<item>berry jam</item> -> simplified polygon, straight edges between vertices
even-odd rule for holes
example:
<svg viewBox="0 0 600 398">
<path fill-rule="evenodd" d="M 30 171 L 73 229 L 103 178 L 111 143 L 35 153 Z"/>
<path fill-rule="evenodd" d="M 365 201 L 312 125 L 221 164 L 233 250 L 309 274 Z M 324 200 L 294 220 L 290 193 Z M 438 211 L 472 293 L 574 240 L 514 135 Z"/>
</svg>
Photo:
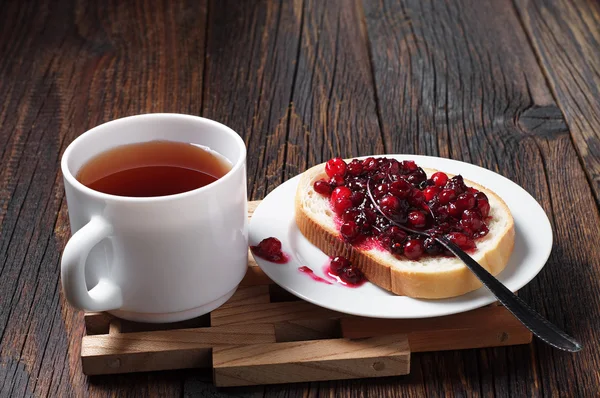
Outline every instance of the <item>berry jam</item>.
<svg viewBox="0 0 600 398">
<path fill-rule="evenodd" d="M 284 264 L 288 262 L 289 258 L 286 254 L 282 252 L 282 247 L 281 243 L 278 239 L 273 237 L 268 237 L 270 238 L 263 239 L 258 245 L 249 247 L 254 255 L 268 261 L 280 264 Z"/>
<path fill-rule="evenodd" d="M 314 188 L 317 193 L 328 197 L 338 225 L 341 238 L 352 245 L 361 247 L 374 241 L 383 249 L 412 260 L 417 260 L 423 256 L 450 255 L 447 251 L 433 239 L 420 235 L 407 233 L 391 222 L 380 213 L 379 208 L 388 218 L 413 229 L 422 230 L 438 236 L 444 236 L 464 250 L 473 250 L 476 246 L 475 240 L 488 234 L 487 222 L 490 210 L 488 198 L 484 193 L 466 185 L 461 175 L 450 178 L 443 172 L 436 172 L 428 179 L 425 171 L 413 161 L 398 161 L 394 159 L 369 157 L 363 160 L 354 159 L 347 164 L 342 158 L 335 158 L 328 161 L 324 167 L 328 178 L 314 182 Z M 370 199 L 367 188 L 369 184 L 375 203 Z"/>
</svg>

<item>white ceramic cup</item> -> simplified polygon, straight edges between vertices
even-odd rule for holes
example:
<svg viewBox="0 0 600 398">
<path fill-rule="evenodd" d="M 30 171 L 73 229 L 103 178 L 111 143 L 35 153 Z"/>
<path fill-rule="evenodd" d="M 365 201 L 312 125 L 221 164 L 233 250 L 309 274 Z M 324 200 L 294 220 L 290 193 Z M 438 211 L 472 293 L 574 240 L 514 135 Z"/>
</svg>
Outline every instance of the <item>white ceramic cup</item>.
<svg viewBox="0 0 600 398">
<path fill-rule="evenodd" d="M 199 117 L 177 114 L 146 114 L 114 120 L 91 129 L 73 141 L 66 150 L 61 161 L 72 233 L 63 253 L 61 268 L 62 286 L 67 299 L 74 307 L 92 311 L 107 311 L 120 318 L 143 322 L 175 322 L 203 315 L 220 306 L 232 296 L 246 272 L 248 251 L 247 231 L 246 149 L 242 139 L 231 129 L 219 123 Z M 153 140 L 166 140 L 197 144 L 208 147 L 227 158 L 234 166 L 225 176 L 207 186 L 183 193 L 168 196 L 140 198 L 115 196 L 93 190 L 80 183 L 75 177 L 82 166 L 95 156 L 117 146 Z"/>
</svg>

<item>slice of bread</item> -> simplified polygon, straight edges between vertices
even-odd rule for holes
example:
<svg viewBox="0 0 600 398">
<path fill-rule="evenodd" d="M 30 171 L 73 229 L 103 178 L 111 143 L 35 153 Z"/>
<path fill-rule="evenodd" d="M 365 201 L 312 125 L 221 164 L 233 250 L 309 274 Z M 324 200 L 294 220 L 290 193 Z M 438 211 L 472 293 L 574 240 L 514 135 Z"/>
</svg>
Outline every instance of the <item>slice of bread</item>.
<svg viewBox="0 0 600 398">
<path fill-rule="evenodd" d="M 388 251 L 377 248 L 365 250 L 356 248 L 342 240 L 334 219 L 335 215 L 330 207 L 329 198 L 314 191 L 313 186 L 314 182 L 323 178 L 327 179 L 323 163 L 315 166 L 303 173 L 298 185 L 295 200 L 295 217 L 298 228 L 307 239 L 329 256 L 345 256 L 363 272 L 369 281 L 395 294 L 417 298 L 438 299 L 458 296 L 477 289 L 483 286 L 460 260 L 454 257 L 438 256 L 424 256 L 416 262 L 401 256 L 397 257 Z M 486 221 L 490 232 L 484 237 L 476 240 L 477 249 L 470 255 L 493 275 L 499 274 L 506 266 L 513 250 L 514 242 L 514 222 L 510 211 L 502 199 L 493 192 L 478 184 L 465 180 L 466 185 L 482 191 L 488 196 L 490 207 L 489 217 Z M 424 169 L 428 177 L 438 170 Z"/>
</svg>

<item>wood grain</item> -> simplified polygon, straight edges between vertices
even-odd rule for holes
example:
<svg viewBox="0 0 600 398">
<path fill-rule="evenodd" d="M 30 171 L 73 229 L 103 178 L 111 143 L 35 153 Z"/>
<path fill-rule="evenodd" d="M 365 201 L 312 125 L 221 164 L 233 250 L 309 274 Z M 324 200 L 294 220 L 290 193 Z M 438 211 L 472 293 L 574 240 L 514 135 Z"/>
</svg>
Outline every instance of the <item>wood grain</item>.
<svg viewBox="0 0 600 398">
<path fill-rule="evenodd" d="M 270 323 L 293 321 L 308 319 L 333 318 L 339 318 L 340 314 L 334 311 L 329 310 L 304 301 L 299 301 L 295 302 L 286 302 L 246 305 L 231 307 L 221 307 L 211 312 L 211 325 L 216 326 L 222 326 L 242 323 L 243 324 Z"/>
<path fill-rule="evenodd" d="M 595 194 L 597 203 L 600 203 L 600 119 L 598 101 L 600 93 L 600 3 L 591 1 L 567 1 L 557 0 L 541 2 L 517 0 L 515 4 L 555 96 L 570 129 L 573 140 Z M 548 119 L 544 116 L 544 124 Z"/>
<path fill-rule="evenodd" d="M 583 308 L 600 308 L 598 301 L 598 264 L 600 253 L 589 248 L 585 241 L 595 240 L 600 230 L 586 226 L 598 225 L 598 211 L 566 128 L 559 118 L 557 106 L 516 12 L 509 2 L 479 1 L 463 1 L 450 5 L 443 2 L 397 1 L 364 1 L 364 6 L 378 102 L 385 141 L 391 144 L 393 152 L 438 155 L 467 161 L 497 171 L 521 185 L 539 201 L 549 215 L 555 231 L 555 247 L 548 263 L 539 276 L 518 294 L 554 322 L 583 341 L 590 340 L 594 322 L 582 314 Z M 591 394 L 593 371 L 588 367 L 596 353 L 595 347 L 573 357 L 554 350 L 536 340 L 534 346 L 484 350 L 460 355 L 454 353 L 419 356 L 420 364 L 413 364 L 431 377 L 426 380 L 413 373 L 409 376 L 411 393 L 438 397 L 448 390 L 460 395 L 476 390 L 481 394 L 531 396 L 556 393 L 583 396 Z M 531 122 L 537 115 L 551 115 L 551 122 L 536 124 Z M 550 364 L 558 360 L 565 368 L 559 371 Z M 574 291 L 584 291 L 584 304 Z M 515 364 L 521 364 L 519 371 L 509 371 Z M 443 381 L 430 386 L 430 378 Z M 575 219 L 590 220 L 579 224 Z M 576 384 L 576 379 L 589 381 Z"/>
<path fill-rule="evenodd" d="M 216 386 L 232 386 L 294 382 L 321 380 L 335 380 L 362 377 L 378 377 L 403 375 L 410 372 L 410 353 L 406 335 L 383 336 L 353 341 L 344 339 L 264 344 L 230 347 L 214 347 L 213 354 L 214 380 Z"/>
<path fill-rule="evenodd" d="M 363 382 L 343 381 L 236 390 L 249 396 L 477 396 L 595 396 L 598 383 L 599 349 L 594 343 L 600 320 L 599 254 L 594 243 L 599 240 L 598 193 L 598 4 L 591 1 L 458 1 L 377 0 L 326 2 L 305 0 L 263 1 L 143 1 L 93 3 L 76 0 L 5 1 L 0 9 L 0 264 L 0 396 L 221 396 L 207 377 L 194 372 L 153 372 L 135 375 L 85 378 L 78 358 L 85 327 L 82 313 L 72 309 L 63 299 L 59 277 L 59 256 L 70 234 L 59 167 L 60 154 L 75 137 L 94 126 L 117 117 L 149 112 L 178 112 L 201 115 L 221 121 L 241 134 L 248 146 L 249 194 L 258 200 L 284 180 L 332 155 L 352 156 L 386 152 L 432 154 L 469 161 L 499 172 L 523 186 L 541 203 L 552 221 L 556 243 L 546 269 L 519 294 L 550 319 L 586 343 L 584 351 L 576 355 L 563 354 L 536 342 L 532 347 L 501 348 L 415 355 L 411 375 Z"/>
<path fill-rule="evenodd" d="M 124 373 L 174 369 L 203 367 L 207 368 L 211 366 L 211 348 L 220 345 L 235 345 L 269 343 L 275 343 L 275 332 L 272 325 L 236 325 L 225 327 L 215 327 L 161 331 L 126 333 L 112 332 L 107 335 L 100 335 L 84 336 L 81 355 L 83 373 L 90 375 Z"/>
<path fill-rule="evenodd" d="M 2 5 L 0 13 L 0 65 L 2 101 L 0 136 L 0 275 L 2 296 L 0 309 L 0 396 L 79 396 L 145 394 L 179 395 L 182 391 L 182 382 L 169 374 L 110 379 L 110 383 L 90 384 L 82 373 L 78 358 L 84 326 L 82 313 L 73 310 L 63 299 L 59 281 L 59 258 L 69 233 L 62 183 L 59 171 L 59 159 L 67 144 L 88 128 L 117 117 L 146 112 L 169 111 L 198 114 L 201 107 L 206 6 L 205 1 L 155 2 L 152 6 L 142 1 L 106 6 L 66 0 L 23 4 L 12 2 Z M 162 35 L 151 31 L 157 27 L 164 29 Z"/>
<path fill-rule="evenodd" d="M 411 352 L 443 351 L 470 348 L 492 347 L 506 345 L 529 344 L 532 340 L 532 334 L 502 306 L 491 306 L 459 314 L 436 318 L 390 320 L 386 319 L 374 319 L 355 317 L 341 318 L 341 335 L 346 338 L 360 338 L 396 334 L 405 334 L 408 338 Z"/>
</svg>

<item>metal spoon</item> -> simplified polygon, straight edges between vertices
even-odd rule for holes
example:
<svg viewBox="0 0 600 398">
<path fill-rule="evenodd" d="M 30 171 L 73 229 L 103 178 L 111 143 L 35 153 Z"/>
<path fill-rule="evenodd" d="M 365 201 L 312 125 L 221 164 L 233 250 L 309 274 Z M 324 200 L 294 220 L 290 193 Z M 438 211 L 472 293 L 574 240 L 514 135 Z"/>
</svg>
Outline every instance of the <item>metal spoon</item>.
<svg viewBox="0 0 600 398">
<path fill-rule="evenodd" d="M 437 236 L 424 231 L 415 230 L 395 221 L 383 212 L 375 200 L 372 194 L 369 181 L 367 184 L 367 190 L 369 197 L 377 211 L 391 223 L 408 232 L 429 237 L 434 239 L 460 259 L 469 268 L 488 290 L 490 290 L 498 300 L 502 304 L 524 325 L 535 335 L 548 344 L 559 349 L 570 352 L 576 352 L 582 349 L 581 344 L 545 319 L 522 300 L 508 289 L 470 256 L 456 245 L 446 238 Z"/>
</svg>

